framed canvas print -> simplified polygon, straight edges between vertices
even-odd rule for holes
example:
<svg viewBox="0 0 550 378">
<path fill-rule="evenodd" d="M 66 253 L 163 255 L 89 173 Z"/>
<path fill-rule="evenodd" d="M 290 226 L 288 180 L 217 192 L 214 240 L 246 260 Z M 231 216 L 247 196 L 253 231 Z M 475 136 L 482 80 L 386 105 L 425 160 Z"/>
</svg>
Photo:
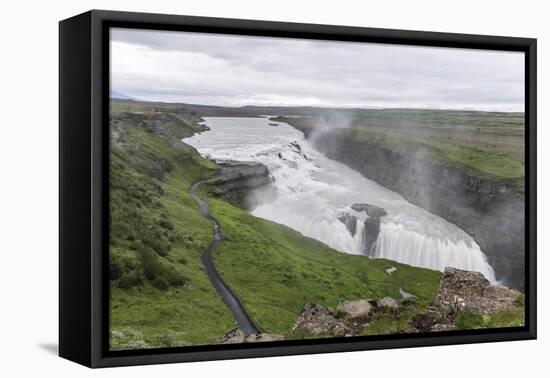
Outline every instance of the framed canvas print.
<svg viewBox="0 0 550 378">
<path fill-rule="evenodd" d="M 60 22 L 60 356 L 91 367 L 144 364 L 529 339 L 536 338 L 536 163 L 536 43 L 534 39 L 100 11 L 92 11 Z"/>
</svg>

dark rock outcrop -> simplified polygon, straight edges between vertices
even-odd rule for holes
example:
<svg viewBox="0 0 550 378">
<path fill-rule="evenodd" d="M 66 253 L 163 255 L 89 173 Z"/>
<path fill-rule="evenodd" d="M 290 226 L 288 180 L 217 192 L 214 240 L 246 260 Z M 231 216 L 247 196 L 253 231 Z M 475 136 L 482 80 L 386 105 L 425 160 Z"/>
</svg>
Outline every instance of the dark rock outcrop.
<svg viewBox="0 0 550 378">
<path fill-rule="evenodd" d="M 298 142 L 294 141 L 289 144 L 293 151 L 303 157 L 304 159 L 309 160 L 309 158 L 305 154 L 302 149 Z"/>
<path fill-rule="evenodd" d="M 225 200 L 236 206 L 246 209 L 254 206 L 253 200 L 249 196 L 250 191 L 265 186 L 270 183 L 268 169 L 264 164 L 253 162 L 247 162 L 227 161 L 219 163 L 221 167 L 219 174 L 206 182 L 211 192 L 214 196 Z"/>
<path fill-rule="evenodd" d="M 215 341 L 214 344 L 237 344 L 246 343 L 265 342 L 278 341 L 285 340 L 283 336 L 264 333 L 248 335 L 245 335 L 241 329 L 237 328 L 225 334 L 222 338 Z"/>
<path fill-rule="evenodd" d="M 350 207 L 357 212 L 365 212 L 369 217 L 364 221 L 363 238 L 363 251 L 367 256 L 372 256 L 375 248 L 375 244 L 380 231 L 380 218 L 388 214 L 386 210 L 377 206 L 365 203 L 355 203 Z"/>
<path fill-rule="evenodd" d="M 454 268 L 446 268 L 444 273 L 441 278 L 436 297 L 436 304 L 440 307 L 447 318 L 452 319 L 460 310 L 468 310 L 476 314 L 483 315 L 489 315 L 494 314 L 506 308 L 514 306 L 521 293 L 513 289 L 502 286 L 493 286 L 481 273 L 466 271 Z"/>
<path fill-rule="evenodd" d="M 298 150 L 296 151 L 302 153 L 302 149 L 300 145 L 295 141 L 294 141 L 290 143 L 290 146 L 294 148 L 292 149 Z"/>
<path fill-rule="evenodd" d="M 364 223 L 363 236 L 363 252 L 370 257 L 373 253 L 375 248 L 375 244 L 379 234 L 380 230 L 380 218 L 367 218 Z"/>
<path fill-rule="evenodd" d="M 375 218 L 379 218 L 383 216 L 388 215 L 387 214 L 386 210 L 380 207 L 373 205 L 365 203 L 355 203 L 350 207 L 354 210 L 360 212 L 364 211 L 370 217 Z"/>
<path fill-rule="evenodd" d="M 338 220 L 342 222 L 346 227 L 352 236 L 355 236 L 357 228 L 357 217 L 352 215 L 348 213 L 342 213 L 338 218 Z"/>
</svg>

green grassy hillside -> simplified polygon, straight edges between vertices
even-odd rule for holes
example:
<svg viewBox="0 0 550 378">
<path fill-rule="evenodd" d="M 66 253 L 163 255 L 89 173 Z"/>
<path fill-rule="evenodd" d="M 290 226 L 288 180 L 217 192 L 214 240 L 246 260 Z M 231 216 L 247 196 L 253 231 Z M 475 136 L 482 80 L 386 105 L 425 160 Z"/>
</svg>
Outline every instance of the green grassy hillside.
<svg viewBox="0 0 550 378">
<path fill-rule="evenodd" d="M 111 117 L 111 186 L 110 293 L 111 349 L 149 348 L 205 344 L 213 342 L 235 327 L 234 319 L 209 281 L 200 259 L 201 254 L 213 238 L 212 225 L 202 217 L 196 203 L 188 192 L 192 183 L 211 177 L 217 173 L 217 164 L 202 158 L 193 148 L 180 142 L 181 138 L 192 135 L 198 127 L 197 116 L 186 114 L 184 110 L 145 108 L 135 106 L 113 106 Z M 284 226 L 255 217 L 228 203 L 214 198 L 203 189 L 201 194 L 209 203 L 213 214 L 221 224 L 224 240 L 214 255 L 215 264 L 226 282 L 239 297 L 261 330 L 291 338 L 304 337 L 293 332 L 292 327 L 304 305 L 310 302 L 334 307 L 341 299 L 375 299 L 388 296 L 400 299 L 399 288 L 418 296 L 417 305 L 407 313 L 409 317 L 417 310 L 423 310 L 433 300 L 441 273 L 384 260 L 376 260 L 341 253 Z M 381 333 L 392 332 L 401 327 L 390 321 L 380 321 L 374 329 Z M 390 275 L 384 270 L 393 266 L 398 269 Z M 398 322 L 408 323 L 404 315 Z"/>
<path fill-rule="evenodd" d="M 154 347 L 173 346 L 206 343 L 222 335 L 233 326 L 232 314 L 225 306 L 203 271 L 200 255 L 209 243 L 212 236 L 210 225 L 200 214 L 194 201 L 187 192 L 192 182 L 211 175 L 215 172 L 215 166 L 210 162 L 201 158 L 194 151 L 174 148 L 163 135 L 149 133 L 132 120 L 131 116 L 126 114 L 121 119 L 129 120 L 124 129 L 126 142 L 125 147 L 113 146 L 111 157 L 111 240 L 110 244 L 111 304 L 111 346 L 115 348 Z M 181 128 L 180 133 L 188 130 L 184 123 L 175 123 Z"/>
</svg>

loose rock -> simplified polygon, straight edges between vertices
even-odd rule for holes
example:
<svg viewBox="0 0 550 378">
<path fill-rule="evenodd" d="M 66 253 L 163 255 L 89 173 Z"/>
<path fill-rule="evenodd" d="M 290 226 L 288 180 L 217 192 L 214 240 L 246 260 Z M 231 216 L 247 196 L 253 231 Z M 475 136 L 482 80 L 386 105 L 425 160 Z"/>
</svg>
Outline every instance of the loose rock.
<svg viewBox="0 0 550 378">
<path fill-rule="evenodd" d="M 392 313 L 397 313 L 399 310 L 399 302 L 395 299 L 391 297 L 385 297 L 383 298 L 378 300 L 377 302 L 377 306 L 379 310 Z"/>
<path fill-rule="evenodd" d="M 277 341 L 284 340 L 284 336 L 263 333 L 259 334 L 245 335 L 241 329 L 237 328 L 229 332 L 221 338 L 215 341 L 214 344 L 232 344 L 247 343 L 262 342 Z"/>
<path fill-rule="evenodd" d="M 336 318 L 334 309 L 315 304 L 306 304 L 300 314 L 293 329 L 296 330 L 301 330 L 313 335 L 326 335 L 343 336 L 348 333 L 350 333 L 343 321 Z"/>
<path fill-rule="evenodd" d="M 454 325 L 450 324 L 434 324 L 430 330 L 430 331 L 434 332 L 451 331 L 456 329 L 456 327 Z"/>
<path fill-rule="evenodd" d="M 411 318 L 410 322 L 411 326 L 412 326 L 420 332 L 429 332 L 432 328 L 437 322 L 438 320 L 434 314 L 430 312 L 420 313 L 416 314 Z"/>
</svg>

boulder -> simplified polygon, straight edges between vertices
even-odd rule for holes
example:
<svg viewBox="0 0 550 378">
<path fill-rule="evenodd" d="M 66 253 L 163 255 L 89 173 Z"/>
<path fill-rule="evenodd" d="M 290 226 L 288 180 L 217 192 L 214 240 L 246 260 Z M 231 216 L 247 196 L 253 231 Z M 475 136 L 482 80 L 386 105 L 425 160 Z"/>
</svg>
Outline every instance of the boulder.
<svg viewBox="0 0 550 378">
<path fill-rule="evenodd" d="M 373 205 L 365 203 L 355 203 L 350 207 L 354 210 L 360 212 L 366 212 L 366 214 L 370 217 L 375 218 L 379 218 L 383 216 L 388 215 L 387 214 L 386 210 L 380 207 Z"/>
<path fill-rule="evenodd" d="M 370 301 L 366 300 L 360 300 L 352 301 L 344 300 L 337 305 L 336 310 L 336 316 L 339 318 L 345 318 L 348 320 L 352 320 L 354 321 L 361 320 L 366 322 L 370 317 L 373 310 L 373 306 Z"/>
<path fill-rule="evenodd" d="M 399 311 L 399 302 L 395 299 L 391 297 L 385 297 L 383 298 L 378 300 L 377 302 L 377 306 L 380 311 L 386 312 L 395 313 Z"/>
<path fill-rule="evenodd" d="M 501 310 L 514 305 L 521 293 L 508 287 L 491 285 L 489 281 L 479 272 L 473 272 L 447 267 L 441 277 L 436 297 L 436 304 L 445 311 L 448 317 L 452 318 L 458 311 L 466 309 L 476 314 L 483 315 L 493 314 Z"/>
<path fill-rule="evenodd" d="M 338 220 L 342 222 L 346 227 L 352 236 L 354 237 L 356 233 L 357 227 L 357 217 L 354 216 L 348 213 L 342 213 L 338 218 Z"/>
<path fill-rule="evenodd" d="M 342 320 L 336 318 L 334 309 L 315 304 L 306 304 L 300 314 L 292 330 L 300 330 L 315 336 L 322 335 L 344 336 L 350 333 L 348 329 Z"/>
<path fill-rule="evenodd" d="M 245 335 L 241 329 L 237 328 L 232 330 L 225 335 L 221 338 L 215 341 L 214 344 L 234 344 L 247 343 L 262 342 L 277 341 L 284 340 L 283 336 L 264 333 L 258 334 Z"/>
</svg>

